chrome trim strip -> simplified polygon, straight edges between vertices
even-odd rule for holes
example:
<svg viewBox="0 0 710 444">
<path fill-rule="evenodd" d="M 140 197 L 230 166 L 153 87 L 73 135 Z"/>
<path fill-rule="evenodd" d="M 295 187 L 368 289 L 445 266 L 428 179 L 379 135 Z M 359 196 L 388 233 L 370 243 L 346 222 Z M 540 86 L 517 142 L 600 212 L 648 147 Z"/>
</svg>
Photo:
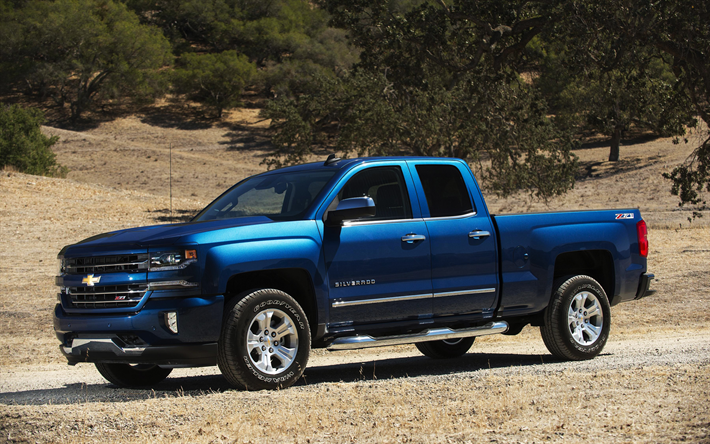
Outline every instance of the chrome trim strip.
<svg viewBox="0 0 710 444">
<path fill-rule="evenodd" d="M 148 265 L 148 260 L 140 262 L 118 263 L 103 264 L 83 265 L 66 265 L 66 269 L 90 268 L 103 268 L 110 267 L 127 266 L 138 265 L 136 266 L 144 265 Z"/>
<path fill-rule="evenodd" d="M 483 288 L 485 289 L 464 290 L 449 292 L 434 293 L 434 298 L 445 297 L 460 296 L 478 294 L 496 293 L 496 288 Z"/>
<path fill-rule="evenodd" d="M 503 321 L 489 323 L 483 326 L 460 329 L 455 330 L 448 328 L 439 328 L 427 330 L 420 333 L 396 336 L 377 337 L 377 338 L 367 335 L 337 338 L 327 348 L 330 350 L 344 350 L 396 345 L 407 344 L 437 340 L 454 339 L 475 336 L 482 336 L 505 333 L 509 327 L 508 323 Z"/>
<path fill-rule="evenodd" d="M 344 221 L 341 227 L 360 226 L 366 225 L 385 224 L 398 223 L 413 222 L 422 221 L 422 218 L 409 218 L 407 219 L 388 219 L 382 220 L 360 221 Z"/>
<path fill-rule="evenodd" d="M 332 305 L 333 308 L 340 307 L 361 305 L 404 301 L 430 298 L 434 295 L 430 294 L 409 295 L 384 298 L 370 299 L 362 300 L 340 301 L 333 302 Z"/>
<path fill-rule="evenodd" d="M 166 271 L 181 270 L 192 264 L 197 262 L 197 259 L 188 259 L 179 265 L 169 266 L 150 267 L 150 264 L 148 270 L 149 272 Z"/>
<path fill-rule="evenodd" d="M 344 221 L 342 226 L 345 227 L 352 226 L 369 225 L 378 224 L 395 223 L 399 223 L 419 221 L 425 221 L 452 220 L 463 219 L 476 216 L 479 213 L 475 212 L 466 213 L 462 215 L 453 216 L 435 217 L 416 218 L 402 219 L 380 220 L 364 221 Z"/>
<path fill-rule="evenodd" d="M 127 355 L 140 355 L 145 351 L 146 347 L 127 347 L 123 348 L 117 345 L 112 339 L 102 338 L 74 338 L 71 347 L 63 346 L 63 349 L 66 354 L 80 354 L 80 348 L 87 346 L 87 350 L 89 350 L 93 347 L 97 347 L 99 351 L 104 350 L 109 350 L 118 356 Z"/>
<path fill-rule="evenodd" d="M 462 215 L 453 216 L 431 217 L 427 217 L 422 219 L 425 221 L 429 221 L 429 220 L 433 221 L 451 219 L 451 220 L 462 219 L 472 217 L 477 215 L 477 212 L 473 211 L 472 212 L 466 213 Z"/>
<path fill-rule="evenodd" d="M 183 280 L 176 280 L 172 281 L 162 281 L 152 282 L 148 284 L 148 291 L 156 287 L 170 287 L 174 286 L 192 288 L 190 287 L 195 287 L 199 286 L 199 283 L 190 282 Z"/>
<path fill-rule="evenodd" d="M 140 262 L 118 263 L 103 264 L 85 265 L 84 266 L 78 265 L 77 265 L 72 266 L 76 268 L 85 267 L 83 268 L 90 267 L 106 267 L 117 266 L 136 265 L 140 265 L 145 264 L 150 261 L 147 259 L 145 260 Z"/>
<path fill-rule="evenodd" d="M 148 289 L 144 289 L 142 290 L 128 290 L 124 291 L 102 292 L 87 292 L 73 291 L 67 294 L 74 296 L 101 295 L 106 295 L 129 294 L 144 294 Z M 79 289 L 88 287 L 78 287 Z"/>
<path fill-rule="evenodd" d="M 130 298 L 119 300 L 94 301 L 71 300 L 72 305 L 85 304 L 110 304 L 119 303 L 138 302 L 142 299 L 142 295 L 141 298 Z M 129 308 L 127 307 L 105 307 L 108 308 Z"/>
</svg>

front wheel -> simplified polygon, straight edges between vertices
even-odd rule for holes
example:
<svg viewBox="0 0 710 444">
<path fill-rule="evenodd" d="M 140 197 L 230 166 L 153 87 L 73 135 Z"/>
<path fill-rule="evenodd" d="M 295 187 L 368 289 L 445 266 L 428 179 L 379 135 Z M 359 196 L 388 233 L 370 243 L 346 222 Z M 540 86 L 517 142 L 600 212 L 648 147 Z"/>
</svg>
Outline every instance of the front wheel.
<svg viewBox="0 0 710 444">
<path fill-rule="evenodd" d="M 96 363 L 95 366 L 102 376 L 110 382 L 120 387 L 141 387 L 152 386 L 164 380 L 171 372 L 172 368 L 162 368 L 156 365 L 150 364 L 134 364 L 136 365 L 113 363 Z"/>
<path fill-rule="evenodd" d="M 232 386 L 249 390 L 276 389 L 288 387 L 295 383 L 305 370 L 310 352 L 311 336 L 307 318 L 299 304 L 290 295 L 275 289 L 261 289 L 249 293 L 242 297 L 236 297 L 225 310 L 225 316 L 218 346 L 218 365 L 222 373 Z"/>
<path fill-rule="evenodd" d="M 475 337 L 464 337 L 466 338 L 461 338 L 423 342 L 414 344 L 421 353 L 428 357 L 438 359 L 443 359 L 459 357 L 467 352 L 471 347 L 475 341 Z"/>
<path fill-rule="evenodd" d="M 541 332 L 544 343 L 550 352 L 557 357 L 566 360 L 585 360 L 594 358 L 602 351 L 608 339 L 610 328 L 610 307 L 606 293 L 599 283 L 589 276 L 579 275 L 560 280 L 551 301 L 544 314 L 544 324 L 541 328 Z"/>
</svg>

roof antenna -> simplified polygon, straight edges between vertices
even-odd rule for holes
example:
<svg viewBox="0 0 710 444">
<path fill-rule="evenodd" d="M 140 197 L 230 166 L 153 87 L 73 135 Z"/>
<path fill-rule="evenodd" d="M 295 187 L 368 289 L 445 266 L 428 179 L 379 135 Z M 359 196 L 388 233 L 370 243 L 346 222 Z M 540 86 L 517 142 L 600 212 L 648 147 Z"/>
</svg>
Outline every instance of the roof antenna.
<svg viewBox="0 0 710 444">
<path fill-rule="evenodd" d="M 336 157 L 336 154 L 332 153 L 327 158 L 327 159 L 324 164 L 326 166 L 336 163 L 342 159 L 338 157 Z"/>
</svg>

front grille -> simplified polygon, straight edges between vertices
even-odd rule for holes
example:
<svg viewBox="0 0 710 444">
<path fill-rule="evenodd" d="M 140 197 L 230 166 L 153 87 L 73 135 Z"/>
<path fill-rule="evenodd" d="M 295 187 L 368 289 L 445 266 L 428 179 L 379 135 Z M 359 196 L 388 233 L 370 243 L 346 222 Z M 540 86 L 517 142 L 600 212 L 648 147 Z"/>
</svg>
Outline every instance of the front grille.
<svg viewBox="0 0 710 444">
<path fill-rule="evenodd" d="M 141 254 L 119 255 L 76 258 L 66 258 L 65 271 L 68 274 L 89 274 L 102 273 L 125 272 L 129 273 L 146 272 L 149 267 L 149 254 L 145 253 Z"/>
<path fill-rule="evenodd" d="M 72 308 L 90 309 L 111 308 L 131 308 L 137 306 L 146 292 L 148 288 L 147 284 L 132 284 L 128 285 L 97 286 L 91 287 L 68 287 Z"/>
</svg>

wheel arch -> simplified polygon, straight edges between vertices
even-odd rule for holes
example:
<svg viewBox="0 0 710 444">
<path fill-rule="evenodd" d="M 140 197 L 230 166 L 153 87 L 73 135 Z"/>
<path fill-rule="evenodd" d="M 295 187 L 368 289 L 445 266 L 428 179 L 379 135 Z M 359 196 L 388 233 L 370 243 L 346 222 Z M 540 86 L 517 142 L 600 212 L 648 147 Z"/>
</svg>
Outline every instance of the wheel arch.
<svg viewBox="0 0 710 444">
<path fill-rule="evenodd" d="M 610 302 L 612 300 L 615 290 L 615 274 L 613 257 L 610 251 L 604 250 L 583 250 L 562 253 L 556 257 L 553 278 L 553 285 L 551 297 L 555 294 L 554 282 L 563 277 L 577 275 L 586 275 L 596 280 L 602 287 L 606 293 Z"/>
<path fill-rule="evenodd" d="M 225 297 L 225 306 L 241 295 L 250 290 L 255 290 L 265 288 L 272 288 L 285 292 L 296 300 L 305 312 L 309 322 L 312 338 L 316 337 L 319 321 L 315 290 L 311 277 L 307 270 L 299 268 L 285 268 L 279 269 L 261 270 L 241 273 L 231 276 L 227 283 Z"/>
</svg>

